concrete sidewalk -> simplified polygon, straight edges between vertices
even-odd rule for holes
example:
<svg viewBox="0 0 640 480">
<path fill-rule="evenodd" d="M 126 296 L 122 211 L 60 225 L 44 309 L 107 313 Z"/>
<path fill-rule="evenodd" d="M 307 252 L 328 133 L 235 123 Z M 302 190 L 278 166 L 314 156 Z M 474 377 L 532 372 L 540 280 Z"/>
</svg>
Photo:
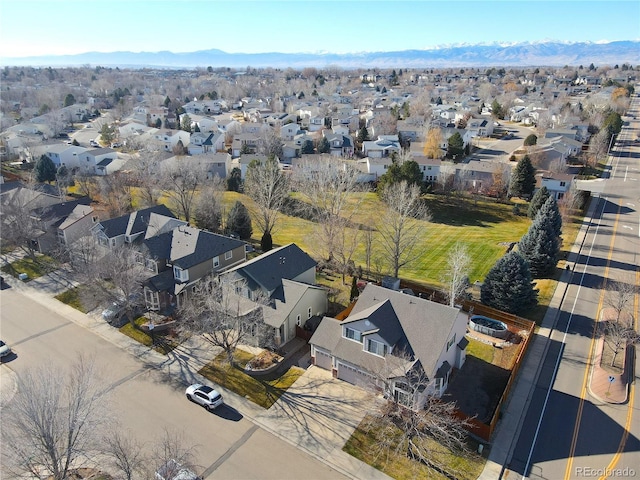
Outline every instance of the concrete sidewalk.
<svg viewBox="0 0 640 480">
<path fill-rule="evenodd" d="M 247 399 L 218 386 L 225 399 L 226 404 L 263 429 L 321 461 L 349 478 L 381 480 L 390 479 L 387 475 L 342 451 L 344 444 L 371 406 L 370 396 L 358 388 L 333 378 L 330 373 L 316 367 L 309 367 L 305 372 L 271 408 L 266 410 Z M 98 313 L 84 314 L 73 308 L 54 299 L 54 295 L 75 284 L 64 277 L 64 272 L 56 272 L 27 283 L 5 276 L 10 287 L 55 311 L 77 324 L 92 331 L 106 340 L 186 386 L 193 383 L 212 383 L 197 372 L 222 350 L 213 347 L 200 337 L 192 337 L 172 351 L 169 355 L 163 355 L 133 340 L 105 322 Z M 2 365 L 0 381 L 0 399 L 2 403 L 9 401 L 15 388 L 11 371 L 6 365 Z"/>
</svg>

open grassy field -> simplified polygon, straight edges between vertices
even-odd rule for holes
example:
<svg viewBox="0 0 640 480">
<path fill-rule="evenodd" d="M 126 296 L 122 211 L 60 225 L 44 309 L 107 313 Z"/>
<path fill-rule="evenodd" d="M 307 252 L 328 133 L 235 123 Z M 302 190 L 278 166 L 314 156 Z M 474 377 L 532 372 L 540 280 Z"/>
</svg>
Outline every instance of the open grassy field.
<svg viewBox="0 0 640 480">
<path fill-rule="evenodd" d="M 527 217 L 513 215 L 511 204 L 500 204 L 486 200 L 477 200 L 461 197 L 427 196 L 427 200 L 432 216 L 431 222 L 421 222 L 422 228 L 420 243 L 415 260 L 400 270 L 400 275 L 404 278 L 433 285 L 438 285 L 445 269 L 447 253 L 455 243 L 459 241 L 467 245 L 472 261 L 471 281 L 482 279 L 493 265 L 506 251 L 508 242 L 517 242 L 529 227 L 530 221 Z M 273 235 L 274 244 L 281 245 L 294 242 L 313 256 L 319 249 L 317 244 L 314 223 L 300 218 L 282 215 L 279 220 Z M 359 202 L 359 213 L 355 221 L 364 225 L 373 226 L 385 207 L 374 192 L 354 195 L 353 202 Z M 233 192 L 225 192 L 224 203 L 228 209 L 237 200 L 241 200 L 251 211 L 253 203 L 248 197 Z M 364 267 L 365 263 L 364 242 L 355 254 L 355 263 Z M 254 222 L 254 239 L 259 240 L 261 233 Z"/>
</svg>

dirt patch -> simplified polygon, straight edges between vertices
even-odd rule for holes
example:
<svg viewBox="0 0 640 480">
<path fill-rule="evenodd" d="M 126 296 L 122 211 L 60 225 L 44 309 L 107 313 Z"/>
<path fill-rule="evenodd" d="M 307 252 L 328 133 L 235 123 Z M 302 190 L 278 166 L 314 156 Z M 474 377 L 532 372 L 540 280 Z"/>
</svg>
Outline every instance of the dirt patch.
<svg viewBox="0 0 640 480">
<path fill-rule="evenodd" d="M 475 417 L 480 421 L 486 423 L 490 422 L 508 381 L 510 374 L 510 370 L 492 364 L 472 356 L 468 356 L 462 368 L 455 373 L 443 398 L 448 401 L 454 401 L 459 409 L 467 415 Z"/>
</svg>

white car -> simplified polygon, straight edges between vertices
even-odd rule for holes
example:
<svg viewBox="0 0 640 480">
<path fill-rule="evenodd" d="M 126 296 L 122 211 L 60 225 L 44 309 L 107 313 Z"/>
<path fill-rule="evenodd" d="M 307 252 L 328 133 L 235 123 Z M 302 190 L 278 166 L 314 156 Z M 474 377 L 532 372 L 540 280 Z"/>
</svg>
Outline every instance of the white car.
<svg viewBox="0 0 640 480">
<path fill-rule="evenodd" d="M 0 358 L 2 358 L 12 353 L 10 346 L 6 345 L 4 341 L 0 340 Z"/>
<path fill-rule="evenodd" d="M 212 411 L 223 404 L 223 398 L 221 394 L 211 387 L 200 384 L 193 384 L 186 389 L 186 396 L 189 400 L 199 404 Z"/>
</svg>

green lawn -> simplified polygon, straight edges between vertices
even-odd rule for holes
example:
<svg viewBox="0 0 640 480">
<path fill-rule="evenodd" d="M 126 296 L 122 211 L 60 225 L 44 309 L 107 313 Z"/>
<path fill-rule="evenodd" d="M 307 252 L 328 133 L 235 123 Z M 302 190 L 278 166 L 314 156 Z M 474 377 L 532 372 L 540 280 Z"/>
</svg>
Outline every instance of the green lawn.
<svg viewBox="0 0 640 480">
<path fill-rule="evenodd" d="M 82 312 L 83 313 L 87 313 L 87 311 L 83 304 L 79 287 L 74 287 L 70 289 L 55 296 L 56 299 Z"/>
<path fill-rule="evenodd" d="M 237 348 L 234 354 L 235 367 L 227 363 L 226 353 L 221 353 L 211 362 L 198 372 L 213 382 L 242 396 L 267 409 L 272 406 L 289 387 L 304 373 L 303 369 L 296 367 L 291 367 L 281 376 L 274 380 L 260 380 L 247 375 L 243 370 L 245 365 L 255 356 Z"/>
<path fill-rule="evenodd" d="M 131 323 L 127 323 L 119 329 L 120 332 L 126 335 L 144 345 L 151 347 L 159 353 L 166 354 L 170 352 L 177 347 L 178 343 L 167 336 L 161 335 L 155 335 L 155 342 L 152 336 L 138 328 L 134 327 Z M 149 321 L 146 317 L 143 316 L 136 319 L 134 322 L 138 327 Z"/>
<path fill-rule="evenodd" d="M 432 215 L 432 222 L 423 222 L 419 248 L 415 260 L 400 270 L 400 276 L 406 279 L 437 286 L 446 266 L 446 256 L 451 247 L 458 241 L 467 245 L 473 262 L 470 278 L 472 282 L 483 278 L 496 261 L 506 252 L 506 242 L 517 242 L 529 227 L 530 221 L 526 216 L 514 216 L 512 204 L 500 204 L 485 200 L 475 200 L 467 198 L 429 195 L 427 199 Z M 319 247 L 314 223 L 300 218 L 280 215 L 273 237 L 275 245 L 282 245 L 293 242 L 316 258 Z M 373 225 L 385 207 L 374 192 L 355 194 L 352 202 L 359 202 L 359 213 L 355 221 L 365 225 Z M 224 202 L 227 207 L 239 199 L 251 210 L 253 203 L 248 197 L 234 192 L 225 192 Z M 355 263 L 364 267 L 365 263 L 364 245 L 356 252 Z M 254 238 L 259 239 L 261 235 L 254 220 Z"/>
<path fill-rule="evenodd" d="M 27 257 L 20 259 L 2 267 L 1 270 L 17 278 L 22 273 L 26 273 L 28 276 L 27 282 L 34 279 L 42 276 L 55 270 L 58 265 L 57 261 L 46 255 L 37 255 L 35 258 Z"/>
</svg>

